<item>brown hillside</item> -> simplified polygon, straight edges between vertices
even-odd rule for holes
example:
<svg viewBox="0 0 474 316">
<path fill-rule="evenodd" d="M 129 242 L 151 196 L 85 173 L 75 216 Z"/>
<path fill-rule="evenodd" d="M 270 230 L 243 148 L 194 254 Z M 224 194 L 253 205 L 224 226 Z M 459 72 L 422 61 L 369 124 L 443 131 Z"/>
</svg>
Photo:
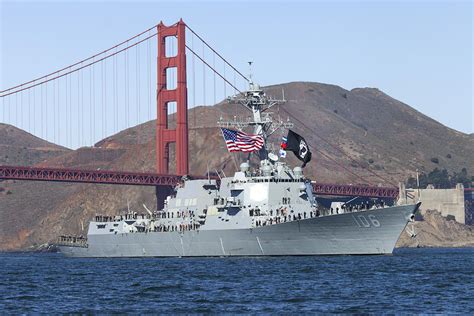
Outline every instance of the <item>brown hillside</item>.
<svg viewBox="0 0 474 316">
<path fill-rule="evenodd" d="M 470 173 L 474 173 L 474 141 L 473 137 L 448 128 L 376 89 L 363 88 L 350 91 L 332 85 L 299 82 L 268 87 L 267 92 L 275 97 L 280 97 L 282 87 L 289 102 L 283 106 L 272 108 L 274 117 L 288 118 L 295 123 L 295 130 L 306 138 L 313 151 L 313 160 L 306 169 L 306 175 L 321 182 L 359 183 L 384 184 L 395 183 L 414 174 L 416 168 L 429 171 L 435 167 L 446 168 L 451 171 L 457 171 L 466 166 Z M 4 189 L 0 194 L 0 249 L 16 249 L 37 245 L 54 240 L 58 234 L 77 234 L 81 232 L 81 221 L 87 227 L 87 222 L 95 213 L 112 214 L 126 210 L 128 198 L 132 209 L 143 212 L 143 202 L 150 208 L 155 205 L 154 188 L 122 186 L 39 183 L 24 183 L 7 181 L 0 184 Z M 43 161 L 39 159 L 34 162 L 44 166 L 92 169 L 103 169 L 153 172 L 155 164 L 155 148 L 154 144 L 155 122 L 150 121 L 104 139 L 94 146 L 67 151 Z M 192 174 L 204 174 L 209 166 L 210 171 L 223 169 L 227 176 L 234 171 L 243 157 L 228 154 L 216 123 L 218 117 L 231 118 L 236 115 L 242 115 L 240 106 L 224 103 L 211 107 L 197 107 L 189 111 L 190 133 L 190 170 Z M 289 157 L 289 164 L 300 164 L 294 157 Z M 273 139 L 276 146 L 281 135 L 276 133 Z M 435 156 L 439 161 L 438 165 L 430 161 Z M 350 174 L 354 172 L 363 179 Z M 18 146 L 14 141 L 10 146 Z"/>
<path fill-rule="evenodd" d="M 62 155 L 70 150 L 66 148 L 46 141 L 13 126 L 1 123 L 0 124 L 0 165 L 16 165 L 29 166 L 57 156 Z"/>
</svg>

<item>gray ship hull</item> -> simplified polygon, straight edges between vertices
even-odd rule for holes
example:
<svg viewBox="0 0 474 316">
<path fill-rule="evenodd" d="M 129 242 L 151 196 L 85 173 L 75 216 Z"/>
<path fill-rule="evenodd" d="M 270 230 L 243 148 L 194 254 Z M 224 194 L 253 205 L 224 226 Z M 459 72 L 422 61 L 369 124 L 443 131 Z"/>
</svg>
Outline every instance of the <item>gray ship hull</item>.
<svg viewBox="0 0 474 316">
<path fill-rule="evenodd" d="M 401 233 L 419 205 L 405 205 L 358 212 L 325 216 L 254 228 L 244 229 L 204 230 L 178 232 L 160 232 L 88 235 L 88 247 L 60 246 L 60 251 L 67 256 L 76 257 L 173 257 L 252 256 L 328 255 L 391 254 Z"/>
</svg>

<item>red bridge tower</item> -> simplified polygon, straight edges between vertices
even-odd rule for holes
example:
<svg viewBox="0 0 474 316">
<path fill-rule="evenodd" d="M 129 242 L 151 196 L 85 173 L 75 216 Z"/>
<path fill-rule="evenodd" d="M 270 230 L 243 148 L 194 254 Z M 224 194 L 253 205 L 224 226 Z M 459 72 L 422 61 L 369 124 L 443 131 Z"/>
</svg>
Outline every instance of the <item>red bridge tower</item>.
<svg viewBox="0 0 474 316">
<path fill-rule="evenodd" d="M 165 26 L 162 21 L 157 27 L 158 33 L 157 87 L 157 117 L 156 140 L 156 170 L 158 174 L 169 174 L 169 143 L 176 143 L 176 175 L 185 175 L 189 173 L 188 154 L 188 128 L 187 105 L 186 53 L 185 34 L 186 26 L 182 19 L 179 22 L 171 26 Z M 166 37 L 177 37 L 177 56 L 166 56 Z M 168 123 L 168 107 L 170 102 L 176 102 L 176 128 L 170 129 Z M 177 80 L 175 88 L 169 90 L 170 82 L 166 70 L 176 68 Z"/>
</svg>

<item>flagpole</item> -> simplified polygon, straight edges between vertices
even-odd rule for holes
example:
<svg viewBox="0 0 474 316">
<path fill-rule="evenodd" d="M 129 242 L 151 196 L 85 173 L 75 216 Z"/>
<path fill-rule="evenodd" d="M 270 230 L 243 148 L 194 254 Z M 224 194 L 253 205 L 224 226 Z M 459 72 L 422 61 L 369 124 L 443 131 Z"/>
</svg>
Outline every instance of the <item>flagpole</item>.
<svg viewBox="0 0 474 316">
<path fill-rule="evenodd" d="M 230 155 L 232 156 L 233 160 L 236 170 L 237 171 L 239 171 L 239 169 L 235 156 L 235 154 Z"/>
<path fill-rule="evenodd" d="M 234 163 L 236 169 L 238 172 L 239 168 L 238 165 L 236 161 L 235 155 L 231 152 L 229 152 L 232 160 Z M 221 133 L 225 141 L 225 139 L 224 133 L 222 127 L 220 128 L 221 132 Z"/>
</svg>

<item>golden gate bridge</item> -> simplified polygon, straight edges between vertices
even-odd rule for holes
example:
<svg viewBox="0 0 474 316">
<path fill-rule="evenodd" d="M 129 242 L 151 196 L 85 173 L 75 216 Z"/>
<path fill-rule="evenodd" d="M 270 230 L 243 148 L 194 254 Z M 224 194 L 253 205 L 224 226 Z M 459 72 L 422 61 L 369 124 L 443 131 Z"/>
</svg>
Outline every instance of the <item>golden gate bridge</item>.
<svg viewBox="0 0 474 316">
<path fill-rule="evenodd" d="M 171 187 L 181 182 L 184 175 L 189 175 L 189 106 L 217 104 L 228 96 L 242 93 L 249 80 L 191 28 L 181 20 L 173 25 L 165 26 L 162 22 L 112 47 L 90 57 L 40 77 L 1 91 L 2 108 L 0 112 L 3 122 L 26 130 L 43 139 L 72 148 L 93 144 L 99 137 L 103 138 L 144 122 L 156 119 L 156 169 L 149 172 L 131 172 L 107 170 L 83 170 L 64 168 L 49 168 L 37 166 L 0 166 L 0 180 L 47 181 L 125 185 L 155 186 L 159 207 Z M 319 195 L 377 197 L 382 198 L 395 198 L 399 195 L 396 185 L 369 168 L 371 174 L 389 184 L 383 187 L 375 186 L 319 149 L 313 148 L 322 156 L 338 165 L 362 184 L 352 185 L 347 184 L 313 183 L 314 192 Z M 321 141 L 325 142 L 340 154 L 347 156 L 342 150 L 293 115 L 295 120 Z M 175 174 L 170 174 L 170 143 L 175 145 Z M 173 113 L 176 120 L 168 120 Z M 190 177 L 195 178 L 204 177 L 195 175 Z"/>
</svg>

